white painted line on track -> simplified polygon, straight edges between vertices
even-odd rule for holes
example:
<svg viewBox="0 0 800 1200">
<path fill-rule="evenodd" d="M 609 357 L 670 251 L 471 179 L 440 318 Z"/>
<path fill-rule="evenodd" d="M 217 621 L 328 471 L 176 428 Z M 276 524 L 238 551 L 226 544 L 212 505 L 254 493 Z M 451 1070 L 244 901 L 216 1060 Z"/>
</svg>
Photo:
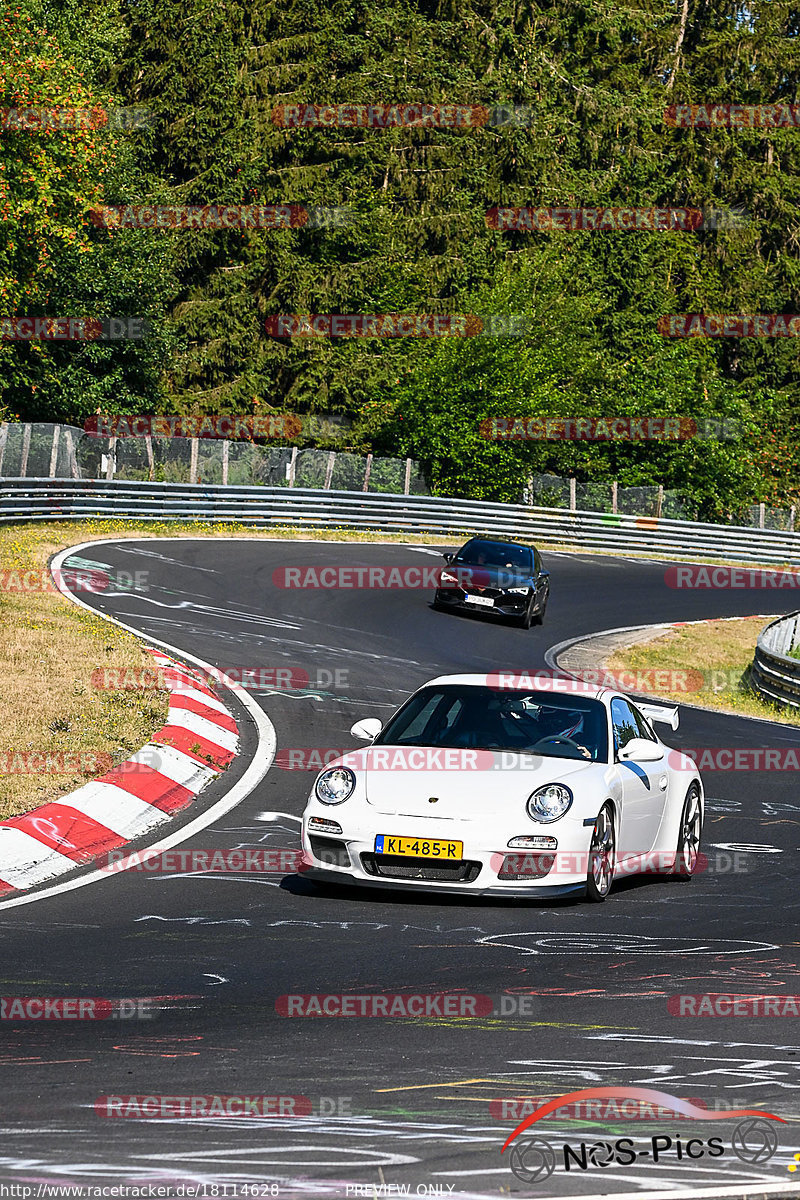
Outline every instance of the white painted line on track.
<svg viewBox="0 0 800 1200">
<path fill-rule="evenodd" d="M 230 790 L 209 808 L 182 827 L 145 849 L 156 852 L 167 850 L 186 841 L 224 815 L 246 798 L 263 778 L 273 763 L 277 747 L 276 732 L 266 713 L 258 706 L 245 689 L 230 681 L 229 688 L 252 717 L 256 728 L 257 746 L 251 761 L 244 774 Z M 92 614 L 130 632 L 139 639 L 166 650 L 181 660 L 189 661 L 209 672 L 213 671 L 211 664 L 169 643 L 143 634 L 138 630 L 95 608 L 73 594 L 65 587 L 60 573 L 65 557 L 88 548 L 103 545 L 116 545 L 115 538 L 82 543 L 59 552 L 52 560 L 51 569 L 60 591 L 70 600 Z M 6 909 L 28 904 L 77 889 L 112 877 L 108 870 L 98 869 L 39 891 L 0 902 L 0 919 Z M 179 538 L 158 540 L 184 541 Z"/>
</svg>

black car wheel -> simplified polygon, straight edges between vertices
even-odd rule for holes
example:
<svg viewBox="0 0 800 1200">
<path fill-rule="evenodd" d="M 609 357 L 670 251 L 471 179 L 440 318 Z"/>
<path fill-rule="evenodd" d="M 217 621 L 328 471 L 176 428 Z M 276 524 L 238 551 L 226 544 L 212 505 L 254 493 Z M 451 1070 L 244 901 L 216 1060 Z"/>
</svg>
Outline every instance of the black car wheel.
<svg viewBox="0 0 800 1200">
<path fill-rule="evenodd" d="M 587 899 L 594 902 L 604 902 L 610 892 L 616 868 L 616 842 L 613 815 L 609 805 L 605 804 L 601 809 L 594 826 L 589 851 L 589 859 L 587 875 L 586 894 Z"/>
<path fill-rule="evenodd" d="M 696 867 L 702 831 L 702 814 L 699 789 L 696 784 L 692 784 L 687 794 L 683 807 L 674 864 L 672 872 L 676 877 L 686 880 L 691 878 Z"/>
<path fill-rule="evenodd" d="M 534 612 L 535 596 L 529 604 L 528 607 L 522 617 L 518 619 L 518 624 L 524 629 L 530 629 L 536 618 Z"/>
</svg>

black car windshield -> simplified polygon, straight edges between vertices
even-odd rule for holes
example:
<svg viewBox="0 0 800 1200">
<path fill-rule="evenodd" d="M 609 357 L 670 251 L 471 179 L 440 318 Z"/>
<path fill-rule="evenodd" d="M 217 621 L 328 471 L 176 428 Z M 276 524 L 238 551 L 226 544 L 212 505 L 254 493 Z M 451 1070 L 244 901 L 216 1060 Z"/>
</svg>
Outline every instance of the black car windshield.
<svg viewBox="0 0 800 1200">
<path fill-rule="evenodd" d="M 608 745 L 606 709 L 601 702 L 591 698 L 531 690 L 502 690 L 480 685 L 453 685 L 424 687 L 409 700 L 387 724 L 375 740 L 376 745 L 385 745 L 491 749 L 598 762 L 607 761 Z"/>
<path fill-rule="evenodd" d="M 469 565 L 479 565 L 502 568 L 516 568 L 521 570 L 530 571 L 532 565 L 531 550 L 527 547 L 472 538 L 456 555 L 454 562 Z"/>
</svg>

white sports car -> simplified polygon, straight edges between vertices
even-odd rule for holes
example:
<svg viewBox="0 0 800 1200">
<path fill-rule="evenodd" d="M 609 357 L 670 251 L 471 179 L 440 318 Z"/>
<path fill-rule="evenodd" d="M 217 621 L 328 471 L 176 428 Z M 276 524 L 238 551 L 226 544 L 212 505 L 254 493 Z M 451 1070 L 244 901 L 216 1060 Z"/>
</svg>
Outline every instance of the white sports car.
<svg viewBox="0 0 800 1200">
<path fill-rule="evenodd" d="M 302 819 L 303 858 L 311 879 L 504 896 L 585 894 L 591 901 L 605 900 L 616 876 L 654 871 L 690 878 L 697 862 L 703 819 L 703 787 L 695 762 L 664 745 L 652 730 L 651 719 L 678 726 L 678 709 L 635 703 L 619 692 L 562 679 L 538 680 L 523 676 L 471 675 L 439 676 L 416 691 L 384 726 L 375 718 L 358 721 L 351 735 L 371 742 L 369 748 L 340 756 L 317 776 Z"/>
</svg>

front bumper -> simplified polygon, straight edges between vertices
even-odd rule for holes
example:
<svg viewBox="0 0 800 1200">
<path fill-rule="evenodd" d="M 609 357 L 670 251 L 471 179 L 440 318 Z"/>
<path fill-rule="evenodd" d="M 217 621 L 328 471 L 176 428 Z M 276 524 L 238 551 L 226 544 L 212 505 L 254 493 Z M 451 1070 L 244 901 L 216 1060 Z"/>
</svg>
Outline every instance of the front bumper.
<svg viewBox="0 0 800 1200">
<path fill-rule="evenodd" d="M 421 816 L 351 813 L 323 811 L 315 804 L 304 813 L 302 832 L 303 856 L 309 878 L 377 887 L 508 897 L 555 896 L 579 893 L 585 889 L 591 829 L 585 827 L 580 819 L 568 817 L 537 830 L 509 826 L 504 830 L 493 829 L 490 843 L 484 824 L 476 822 L 457 822 Z M 463 858 L 450 862 L 434 859 L 375 854 L 375 839 L 378 834 L 419 839 L 463 842 Z M 557 837 L 558 850 L 508 848 L 510 839 L 528 833 Z M 312 816 L 338 820 L 342 834 L 310 832 L 307 823 Z"/>
<path fill-rule="evenodd" d="M 434 603 L 447 607 L 484 615 L 494 615 L 510 617 L 520 617 L 525 614 L 531 601 L 532 592 L 525 595 L 510 595 L 508 593 L 492 594 L 488 597 L 494 601 L 491 606 L 478 604 L 467 599 L 467 596 L 473 594 L 481 596 L 480 592 L 473 593 L 462 589 L 439 589 L 435 592 Z"/>
<path fill-rule="evenodd" d="M 450 884 L 392 880 L 387 878 L 364 877 L 339 869 L 312 866 L 304 871 L 304 877 L 322 883 L 405 891 L 413 890 L 437 894 L 456 893 L 463 895 L 468 894 L 477 898 L 482 897 L 514 899 L 553 898 L 584 895 L 586 886 L 585 880 L 567 884 L 528 884 L 524 886 L 503 884 L 498 886 L 477 887 L 473 885 Z"/>
</svg>

